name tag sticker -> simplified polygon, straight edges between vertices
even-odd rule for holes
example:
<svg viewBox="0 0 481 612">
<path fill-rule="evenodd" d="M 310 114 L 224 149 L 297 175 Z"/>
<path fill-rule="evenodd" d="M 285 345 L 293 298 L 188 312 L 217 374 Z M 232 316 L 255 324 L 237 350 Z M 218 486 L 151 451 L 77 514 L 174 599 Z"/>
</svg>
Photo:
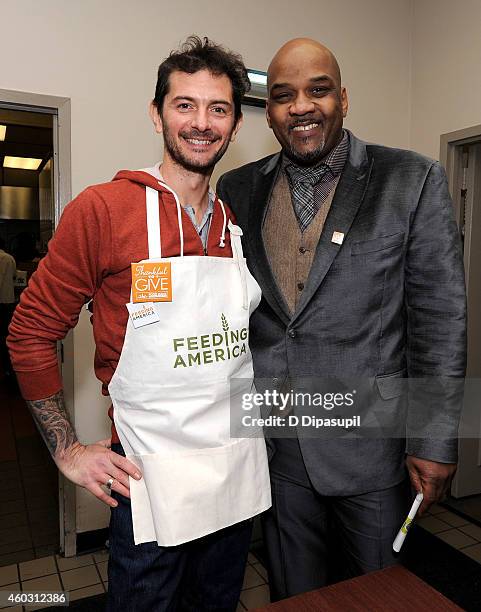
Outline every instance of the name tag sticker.
<svg viewBox="0 0 481 612">
<path fill-rule="evenodd" d="M 155 310 L 154 304 L 152 303 L 141 303 L 137 304 L 131 303 L 126 304 L 133 325 L 136 329 L 143 326 L 160 321 L 159 317 Z"/>
<path fill-rule="evenodd" d="M 172 279 L 171 262 L 145 262 L 143 263 L 131 263 L 132 279 L 132 299 L 133 303 L 157 302 L 172 302 Z"/>
</svg>

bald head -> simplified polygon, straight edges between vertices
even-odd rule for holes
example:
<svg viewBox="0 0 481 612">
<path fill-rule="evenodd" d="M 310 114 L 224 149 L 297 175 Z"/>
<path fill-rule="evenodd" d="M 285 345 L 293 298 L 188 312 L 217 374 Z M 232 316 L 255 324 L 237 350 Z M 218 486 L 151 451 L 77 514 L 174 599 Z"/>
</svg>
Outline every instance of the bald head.
<svg viewBox="0 0 481 612">
<path fill-rule="evenodd" d="M 341 75 L 338 63 L 333 53 L 328 48 L 317 41 L 309 38 L 295 38 L 285 43 L 276 53 L 270 63 L 268 69 L 268 89 L 275 78 L 278 71 L 290 66 L 298 66 L 310 58 L 316 58 L 324 63 L 329 70 L 335 80 L 339 89 L 341 85 Z"/>
<path fill-rule="evenodd" d="M 306 38 L 296 38 L 284 44 L 275 55 L 268 68 L 268 96 L 266 112 L 268 123 L 287 156 L 296 163 L 307 166 L 319 163 L 341 140 L 343 120 L 347 113 L 348 105 L 346 89 L 342 87 L 339 66 L 333 54 L 328 48 L 316 41 Z"/>
</svg>

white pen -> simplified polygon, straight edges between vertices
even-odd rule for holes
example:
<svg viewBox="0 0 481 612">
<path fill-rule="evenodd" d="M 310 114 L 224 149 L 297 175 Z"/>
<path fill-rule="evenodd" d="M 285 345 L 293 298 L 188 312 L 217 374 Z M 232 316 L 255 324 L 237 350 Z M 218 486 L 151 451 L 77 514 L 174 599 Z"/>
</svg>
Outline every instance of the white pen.
<svg viewBox="0 0 481 612">
<path fill-rule="evenodd" d="M 408 515 L 397 535 L 393 543 L 393 549 L 395 552 L 399 552 L 401 548 L 414 518 L 423 499 L 423 493 L 419 492 L 416 496 L 413 503 Z"/>
</svg>

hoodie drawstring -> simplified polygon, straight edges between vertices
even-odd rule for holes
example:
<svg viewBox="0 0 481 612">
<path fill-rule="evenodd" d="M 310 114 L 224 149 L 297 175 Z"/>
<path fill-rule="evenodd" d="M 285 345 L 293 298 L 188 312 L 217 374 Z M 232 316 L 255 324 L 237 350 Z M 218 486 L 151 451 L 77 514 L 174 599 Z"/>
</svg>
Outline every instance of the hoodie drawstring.
<svg viewBox="0 0 481 612">
<path fill-rule="evenodd" d="M 225 236 L 227 220 L 224 204 L 220 198 L 218 198 L 223 214 L 223 226 L 219 244 L 219 247 L 225 248 Z"/>
<path fill-rule="evenodd" d="M 182 210 L 177 194 L 169 187 L 164 183 L 162 181 L 158 181 L 158 183 L 170 192 L 174 197 L 176 204 L 177 208 L 178 224 L 179 228 L 180 246 L 180 256 L 183 257 L 184 255 L 184 241 L 182 219 Z"/>
</svg>

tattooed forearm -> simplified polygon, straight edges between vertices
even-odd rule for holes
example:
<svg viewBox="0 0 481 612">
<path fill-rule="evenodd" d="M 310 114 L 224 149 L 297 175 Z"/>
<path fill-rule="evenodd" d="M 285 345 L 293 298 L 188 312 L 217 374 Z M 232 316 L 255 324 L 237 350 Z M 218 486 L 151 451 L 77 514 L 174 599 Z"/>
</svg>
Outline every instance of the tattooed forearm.
<svg viewBox="0 0 481 612">
<path fill-rule="evenodd" d="M 33 401 L 26 401 L 29 407 L 38 428 L 49 450 L 54 458 L 62 456 L 63 452 L 70 447 L 78 440 L 68 415 L 65 405 L 63 390 L 47 398 Z"/>
</svg>

